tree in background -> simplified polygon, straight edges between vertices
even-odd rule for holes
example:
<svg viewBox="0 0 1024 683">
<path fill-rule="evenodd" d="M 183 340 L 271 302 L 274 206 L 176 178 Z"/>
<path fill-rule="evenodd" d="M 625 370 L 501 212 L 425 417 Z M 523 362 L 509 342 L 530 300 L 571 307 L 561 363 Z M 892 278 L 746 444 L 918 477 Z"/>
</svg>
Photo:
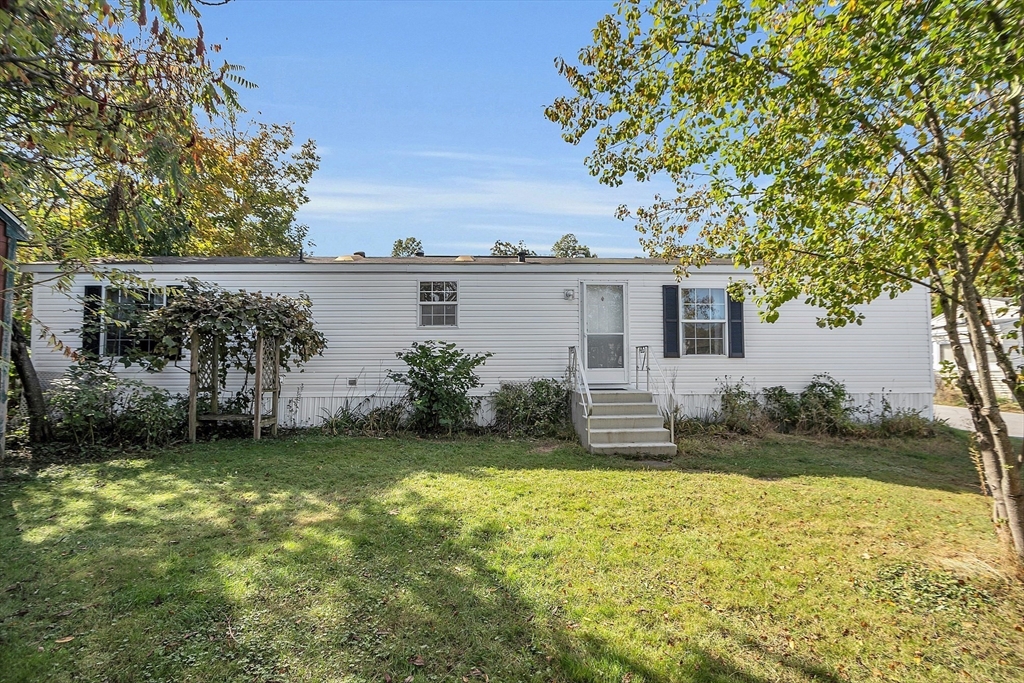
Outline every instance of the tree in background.
<svg viewBox="0 0 1024 683">
<path fill-rule="evenodd" d="M 939 300 L 954 354 L 956 380 L 977 428 L 975 440 L 996 521 L 1010 532 L 1018 556 L 1024 560 L 1024 457 L 1013 449 L 994 389 L 1001 381 L 1024 407 L 1024 385 L 1007 346 L 1017 345 L 1024 311 L 1024 46 L 1024 3 L 997 0 L 941 0 L 900 4 L 787 0 L 696 2 L 625 0 L 594 29 L 594 43 L 580 51 L 579 64 L 557 63 L 576 95 L 556 100 L 545 112 L 572 145 L 595 133 L 589 169 L 603 184 L 616 185 L 629 175 L 641 181 L 663 173 L 676 183 L 675 197 L 656 197 L 653 205 L 618 214 L 635 219 L 648 253 L 678 259 L 680 270 L 702 265 L 719 253 L 730 253 L 737 265 L 752 269 L 754 286 L 732 285 L 733 295 L 751 294 L 768 322 L 776 319 L 783 303 L 799 298 L 823 309 L 820 325 L 838 326 L 863 320 L 858 307 L 882 295 L 895 296 L 917 284 L 928 288 Z M 983 287 L 1011 293 L 1018 320 L 1010 339 L 1003 339 L 980 300 Z"/>
<path fill-rule="evenodd" d="M 422 242 L 418 239 L 414 237 L 408 237 L 404 239 L 399 239 L 394 242 L 391 254 L 392 257 L 410 257 L 422 252 L 423 248 Z"/>
<path fill-rule="evenodd" d="M 54 258 L 65 258 L 72 246 L 81 257 L 190 255 L 195 256 L 280 256 L 297 254 L 308 229 L 295 221 L 298 209 L 309 200 L 304 188 L 320 163 L 312 139 L 293 149 L 294 134 L 290 124 L 258 124 L 253 134 L 230 127 L 200 130 L 190 145 L 195 164 L 183 170 L 177 187 L 157 178 L 138 185 L 134 205 L 146 214 L 144 230 L 132 217 L 121 212 L 106 217 L 101 209 L 73 197 L 57 198 L 48 206 L 48 215 L 36 221 L 37 237 Z M 100 175 L 81 184 L 99 195 L 112 179 Z"/>
<path fill-rule="evenodd" d="M 564 235 L 556 241 L 552 247 L 552 253 L 555 257 L 564 258 L 596 258 L 597 254 L 593 253 L 588 246 L 579 243 L 575 235 L 570 233 Z"/>
<path fill-rule="evenodd" d="M 305 187 L 319 166 L 315 142 L 309 139 L 294 149 L 294 133 L 291 124 L 259 124 L 254 133 L 212 130 L 197 140 L 199 168 L 189 184 L 183 204 L 183 216 L 189 225 L 188 237 L 175 251 L 184 255 L 219 256 L 283 256 L 297 254 L 309 229 L 295 221 L 298 209 L 309 201 Z"/>
<path fill-rule="evenodd" d="M 510 242 L 498 240 L 491 248 L 490 253 L 493 256 L 503 256 L 510 257 L 517 256 L 521 253 L 531 256 L 537 256 L 536 252 L 527 248 L 524 241 L 520 240 L 517 245 Z"/>
</svg>

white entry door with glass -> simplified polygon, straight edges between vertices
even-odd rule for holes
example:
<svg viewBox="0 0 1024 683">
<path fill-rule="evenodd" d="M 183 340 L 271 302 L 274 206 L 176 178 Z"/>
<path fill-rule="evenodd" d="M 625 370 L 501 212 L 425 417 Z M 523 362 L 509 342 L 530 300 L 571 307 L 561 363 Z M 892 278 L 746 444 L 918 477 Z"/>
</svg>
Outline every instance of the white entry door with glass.
<svg viewBox="0 0 1024 683">
<path fill-rule="evenodd" d="M 590 384 L 624 385 L 628 383 L 626 360 L 627 339 L 626 334 L 625 285 L 618 283 L 583 283 L 583 315 L 582 325 L 584 358 L 587 377 Z"/>
</svg>

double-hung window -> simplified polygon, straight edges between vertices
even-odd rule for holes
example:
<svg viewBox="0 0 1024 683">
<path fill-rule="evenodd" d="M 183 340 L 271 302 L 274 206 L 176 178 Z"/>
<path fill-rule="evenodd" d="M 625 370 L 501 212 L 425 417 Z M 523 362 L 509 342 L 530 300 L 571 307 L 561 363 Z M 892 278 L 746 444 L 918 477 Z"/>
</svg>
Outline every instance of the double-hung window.
<svg viewBox="0 0 1024 683">
<path fill-rule="evenodd" d="M 423 327 L 455 327 L 458 323 L 458 281 L 421 281 L 419 285 L 419 324 Z"/>
<path fill-rule="evenodd" d="M 681 318 L 684 355 L 724 355 L 726 351 L 726 334 L 727 312 L 725 289 L 707 288 L 681 288 Z"/>
<path fill-rule="evenodd" d="M 166 302 L 166 296 L 162 291 L 138 290 L 130 292 L 113 288 L 107 288 L 104 311 L 106 319 L 104 347 L 105 355 L 120 357 L 135 349 L 145 353 L 151 353 L 156 345 L 156 341 L 140 333 L 133 324 L 139 315 L 143 315 L 147 311 L 164 306 Z"/>
</svg>

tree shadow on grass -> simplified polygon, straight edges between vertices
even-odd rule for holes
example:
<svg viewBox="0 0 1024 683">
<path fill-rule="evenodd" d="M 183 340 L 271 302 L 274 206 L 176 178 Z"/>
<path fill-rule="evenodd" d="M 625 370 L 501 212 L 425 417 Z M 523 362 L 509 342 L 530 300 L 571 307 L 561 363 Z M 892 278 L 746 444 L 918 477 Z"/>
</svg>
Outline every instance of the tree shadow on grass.
<svg viewBox="0 0 1024 683">
<path fill-rule="evenodd" d="M 344 461 L 318 450 L 322 444 L 299 443 L 291 450 L 246 444 L 244 460 L 232 445 L 208 453 L 196 448 L 157 461 L 114 463 L 42 473 L 37 480 L 0 487 L 0 547 L 6 560 L 2 570 L 0 668 L 8 680 L 212 681 L 339 680 L 370 681 L 431 680 L 668 682 L 679 680 L 760 682 L 764 679 L 716 653 L 684 640 L 661 654 L 646 653 L 630 641 L 613 642 L 571 621 L 572 604 L 527 592 L 487 559 L 508 537 L 499 525 L 466 521 L 456 508 L 394 485 L 413 472 L 451 472 L 486 478 L 489 468 L 542 467 L 554 457 L 561 468 L 591 469 L 597 460 L 576 451 L 534 455 L 515 445 L 472 454 L 464 444 L 440 450 L 396 443 L 361 451 L 368 443 L 353 443 L 352 460 Z M 827 671 L 797 669 L 794 680 L 831 680 Z M 738 645 L 749 636 L 735 634 Z"/>
<path fill-rule="evenodd" d="M 722 472 L 769 480 L 808 476 L 860 478 L 898 485 L 960 493 L 979 493 L 979 478 L 969 454 L 967 436 L 943 429 L 936 437 L 920 439 L 863 439 L 819 438 L 773 434 L 762 437 L 735 437 L 727 439 L 684 439 L 680 446 L 680 453 L 675 462 L 682 470 L 692 472 Z"/>
</svg>

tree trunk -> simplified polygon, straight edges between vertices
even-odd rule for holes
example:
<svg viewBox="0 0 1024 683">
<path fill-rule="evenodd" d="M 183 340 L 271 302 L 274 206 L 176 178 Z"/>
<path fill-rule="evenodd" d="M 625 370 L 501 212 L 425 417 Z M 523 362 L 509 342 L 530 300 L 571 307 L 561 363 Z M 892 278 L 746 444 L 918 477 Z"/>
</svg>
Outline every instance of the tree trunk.
<svg viewBox="0 0 1024 683">
<path fill-rule="evenodd" d="M 48 412 L 43 391 L 29 354 L 29 345 L 19 322 L 14 320 L 12 326 L 11 347 L 12 359 L 21 382 L 29 414 L 29 433 L 31 442 L 36 443 L 52 440 L 52 432 L 48 417 Z"/>
<path fill-rule="evenodd" d="M 963 311 L 976 363 L 978 397 L 981 402 L 980 414 L 972 413 L 976 428 L 980 431 L 983 426 L 987 424 L 1002 474 L 1001 488 L 1006 508 L 1006 521 L 1018 558 L 1024 563 L 1024 481 L 1021 476 L 1021 468 L 1018 455 L 1014 451 L 1007 428 L 999 407 L 987 351 L 989 344 L 981 313 L 981 298 L 974 284 L 961 279 L 961 291 L 963 295 Z"/>
<path fill-rule="evenodd" d="M 957 385 L 970 412 L 975 428 L 975 444 L 980 456 L 987 493 L 993 498 L 993 521 L 998 523 L 1007 520 L 1006 506 L 1002 487 L 1003 472 L 995 449 L 993 437 L 989 424 L 983 417 L 981 399 L 973 376 L 970 370 L 969 361 L 963 347 L 958 327 L 959 322 L 956 305 L 946 297 L 941 302 L 944 314 L 945 328 L 957 369 Z"/>
</svg>

